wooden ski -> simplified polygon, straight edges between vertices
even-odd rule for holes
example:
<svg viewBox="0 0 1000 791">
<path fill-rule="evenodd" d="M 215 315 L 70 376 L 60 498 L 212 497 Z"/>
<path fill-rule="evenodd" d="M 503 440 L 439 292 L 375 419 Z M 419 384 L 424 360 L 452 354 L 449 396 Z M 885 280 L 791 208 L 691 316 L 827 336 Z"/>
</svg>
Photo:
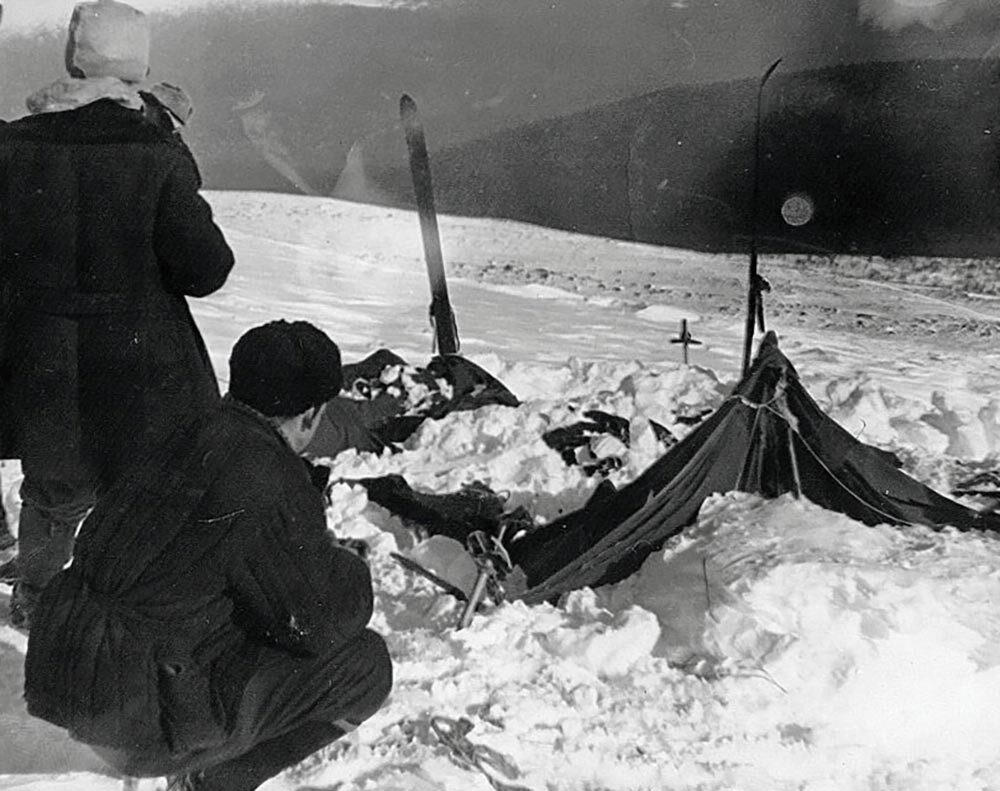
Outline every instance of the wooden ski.
<svg viewBox="0 0 1000 791">
<path fill-rule="evenodd" d="M 760 192 L 761 124 L 763 90 L 766 83 L 783 59 L 779 58 L 771 64 L 762 76 L 757 90 L 754 134 L 754 155 L 752 179 L 750 254 L 748 281 L 747 315 L 746 320 L 742 367 L 742 376 L 746 377 L 750 368 L 755 323 L 759 324 L 764 332 L 764 319 L 761 293 L 763 284 L 758 272 L 758 256 L 757 245 L 759 196 Z"/>
<path fill-rule="evenodd" d="M 424 131 L 415 101 L 405 93 L 400 99 L 400 118 L 405 133 L 411 171 L 419 217 L 432 298 L 430 312 L 438 354 L 442 355 L 457 354 L 460 347 L 457 326 L 448 293 L 433 193 L 430 166 Z"/>
</svg>

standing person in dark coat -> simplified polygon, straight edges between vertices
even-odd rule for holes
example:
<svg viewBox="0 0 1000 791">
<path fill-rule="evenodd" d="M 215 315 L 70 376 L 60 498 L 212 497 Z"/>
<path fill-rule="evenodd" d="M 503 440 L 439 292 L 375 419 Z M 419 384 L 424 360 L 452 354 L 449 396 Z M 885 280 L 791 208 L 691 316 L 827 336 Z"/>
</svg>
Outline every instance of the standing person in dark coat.
<svg viewBox="0 0 1000 791">
<path fill-rule="evenodd" d="M 156 444 L 177 421 L 218 401 L 218 388 L 205 347 L 184 298 L 209 295 L 224 283 L 234 259 L 200 192 L 200 177 L 189 151 L 175 134 L 145 117 L 142 92 L 152 93 L 146 80 L 150 31 L 144 15 L 124 3 L 102 0 L 75 7 L 65 56 L 70 75 L 28 97 L 32 115 L 0 127 L 0 294 L 5 304 L 0 329 L 0 455 L 21 459 L 24 473 L 19 534 L 19 581 L 11 604 L 14 622 L 24 625 L 42 588 L 70 557 L 74 533 L 102 486 L 109 485 L 140 451 Z"/>
<path fill-rule="evenodd" d="M 248 791 L 351 730 L 379 708 L 391 689 L 391 663 L 383 639 L 367 628 L 373 601 L 370 572 L 365 562 L 337 540 L 327 527 L 324 500 L 300 454 L 312 437 L 326 404 L 341 388 L 340 354 L 334 342 L 309 323 L 277 321 L 249 331 L 234 346 L 230 361 L 230 392 L 219 408 L 177 431 L 159 450 L 131 470 L 102 497 L 81 528 L 73 563 L 54 578 L 42 596 L 27 645 L 25 694 L 29 713 L 67 729 L 125 775 L 174 776 L 168 788 L 201 791 Z"/>
</svg>

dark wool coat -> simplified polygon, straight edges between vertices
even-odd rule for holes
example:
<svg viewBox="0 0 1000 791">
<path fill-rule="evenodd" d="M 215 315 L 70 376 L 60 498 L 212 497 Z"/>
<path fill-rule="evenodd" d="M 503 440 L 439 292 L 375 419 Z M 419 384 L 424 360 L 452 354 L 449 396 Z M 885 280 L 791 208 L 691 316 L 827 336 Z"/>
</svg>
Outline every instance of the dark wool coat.
<svg viewBox="0 0 1000 791">
<path fill-rule="evenodd" d="M 0 455 L 22 458 L 26 468 L 67 475 L 85 465 L 110 480 L 133 451 L 152 444 L 190 411 L 218 401 L 218 389 L 204 345 L 183 297 L 208 295 L 224 283 L 234 258 L 199 191 L 200 178 L 191 155 L 179 138 L 143 119 L 142 113 L 102 100 L 71 111 L 30 116 L 0 127 L 0 298 L 4 311 L 0 320 Z"/>
<path fill-rule="evenodd" d="M 25 695 L 30 713 L 66 728 L 79 740 L 116 749 L 186 752 L 219 744 L 225 737 L 262 646 L 278 647 L 293 655 L 316 656 L 360 635 L 373 612 L 369 568 L 359 557 L 338 545 L 326 527 L 323 495 L 311 484 L 306 465 L 264 419 L 228 398 L 216 412 L 175 433 L 157 454 L 130 470 L 106 493 L 80 531 L 73 565 L 59 573 L 45 591 L 33 619 L 26 662 Z"/>
</svg>

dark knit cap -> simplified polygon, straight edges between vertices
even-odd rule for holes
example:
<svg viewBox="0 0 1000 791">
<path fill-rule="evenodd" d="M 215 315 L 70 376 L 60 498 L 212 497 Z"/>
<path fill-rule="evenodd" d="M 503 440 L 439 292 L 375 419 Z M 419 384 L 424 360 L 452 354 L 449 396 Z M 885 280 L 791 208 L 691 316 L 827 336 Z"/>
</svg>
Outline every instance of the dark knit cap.
<svg viewBox="0 0 1000 791">
<path fill-rule="evenodd" d="M 277 320 L 247 331 L 234 345 L 229 360 L 230 374 L 229 392 L 235 398 L 267 416 L 291 418 L 328 401 L 340 392 L 342 385 L 341 357 L 338 347 L 324 332 L 308 322 Z"/>
</svg>

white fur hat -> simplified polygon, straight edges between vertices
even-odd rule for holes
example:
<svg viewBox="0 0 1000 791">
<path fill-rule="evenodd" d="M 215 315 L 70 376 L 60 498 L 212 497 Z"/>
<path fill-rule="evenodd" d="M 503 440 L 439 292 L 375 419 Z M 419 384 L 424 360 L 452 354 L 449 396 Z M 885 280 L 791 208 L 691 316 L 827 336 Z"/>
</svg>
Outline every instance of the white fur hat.
<svg viewBox="0 0 1000 791">
<path fill-rule="evenodd" d="M 99 77 L 113 77 L 129 82 L 139 82 L 145 79 L 149 70 L 150 28 L 146 16 L 135 8 L 115 0 L 99 0 L 76 4 L 70 23 L 66 52 L 66 68 L 72 76 Z"/>
</svg>

